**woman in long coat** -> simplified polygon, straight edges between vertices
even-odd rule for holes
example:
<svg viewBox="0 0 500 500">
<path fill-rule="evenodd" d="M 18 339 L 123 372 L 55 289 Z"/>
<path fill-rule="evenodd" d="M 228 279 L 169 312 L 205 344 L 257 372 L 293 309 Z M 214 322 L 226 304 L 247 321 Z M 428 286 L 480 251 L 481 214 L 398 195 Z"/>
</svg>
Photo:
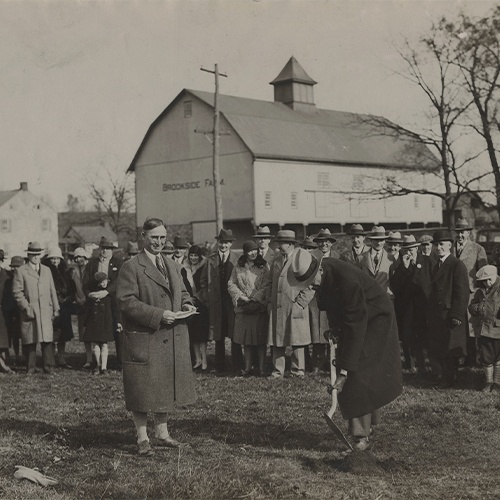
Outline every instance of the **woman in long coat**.
<svg viewBox="0 0 500 500">
<path fill-rule="evenodd" d="M 154 218 L 146 220 L 143 227 L 144 250 L 123 264 L 118 277 L 116 294 L 118 306 L 122 314 L 123 334 L 123 377 L 126 408 L 132 412 L 137 431 L 139 454 L 150 455 L 152 451 L 147 434 L 147 412 L 155 413 L 156 441 L 159 446 L 176 447 L 180 444 L 169 436 L 167 426 L 166 413 L 178 405 L 185 405 L 195 401 L 194 380 L 191 367 L 188 330 L 184 321 L 176 320 L 176 314 L 182 310 L 190 311 L 195 309 L 185 288 L 181 274 L 181 267 L 170 259 L 166 259 L 160 254 L 166 239 L 166 230 L 162 220 Z"/>
<path fill-rule="evenodd" d="M 343 415 L 349 422 L 349 430 L 356 442 L 356 447 L 361 451 L 369 448 L 372 426 L 380 422 L 380 409 L 398 397 L 402 391 L 402 373 L 398 334 L 396 320 L 392 303 L 387 294 L 373 278 L 351 264 L 336 259 L 326 258 L 321 261 L 322 275 L 319 290 L 319 300 L 320 308 L 326 311 L 332 333 L 338 340 L 338 351 L 336 359 L 336 365 L 339 375 L 334 387 L 338 392 L 338 402 Z M 311 284 L 314 278 L 314 274 L 308 279 L 301 281 L 300 269 L 310 269 L 315 256 L 300 248 L 292 264 L 288 280 L 295 286 L 303 287 Z M 318 258 L 315 266 L 319 270 Z"/>
</svg>

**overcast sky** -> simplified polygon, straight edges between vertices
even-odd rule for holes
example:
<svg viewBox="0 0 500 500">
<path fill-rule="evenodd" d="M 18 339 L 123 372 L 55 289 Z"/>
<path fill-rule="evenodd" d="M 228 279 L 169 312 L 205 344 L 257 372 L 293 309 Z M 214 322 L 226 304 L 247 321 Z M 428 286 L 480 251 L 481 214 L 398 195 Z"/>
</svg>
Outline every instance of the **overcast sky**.
<svg viewBox="0 0 500 500">
<path fill-rule="evenodd" d="M 221 93 L 273 101 L 273 89 L 269 82 L 276 77 L 292 54 L 316 82 L 315 103 L 321 108 L 378 114 L 405 124 L 417 123 L 426 104 L 419 91 L 395 74 L 401 63 L 394 48 L 405 37 L 415 39 L 442 15 L 457 13 L 462 9 L 471 14 L 483 15 L 496 3 L 476 0 L 454 1 L 241 0 L 85 1 L 0 1 L 0 107 L 1 111 L 0 189 L 17 189 L 20 181 L 28 181 L 30 190 L 41 195 L 48 195 L 58 209 L 63 209 L 69 192 L 80 198 L 85 198 L 84 179 L 106 167 L 116 172 L 126 170 L 151 123 L 183 88 L 213 91 L 213 76 L 200 70 L 201 65 L 210 69 L 216 62 L 229 77 L 221 79 Z"/>
</svg>

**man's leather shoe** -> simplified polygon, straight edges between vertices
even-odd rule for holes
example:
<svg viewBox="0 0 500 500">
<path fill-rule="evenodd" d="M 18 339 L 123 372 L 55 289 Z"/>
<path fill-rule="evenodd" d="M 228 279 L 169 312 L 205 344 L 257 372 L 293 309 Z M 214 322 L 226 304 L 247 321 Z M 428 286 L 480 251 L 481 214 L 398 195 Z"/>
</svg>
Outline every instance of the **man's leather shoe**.
<svg viewBox="0 0 500 500">
<path fill-rule="evenodd" d="M 164 438 L 155 438 L 155 445 L 159 447 L 178 448 L 181 446 L 181 443 L 169 436 L 170 437 Z"/>
<path fill-rule="evenodd" d="M 150 441 L 146 439 L 138 443 L 138 454 L 141 456 L 150 456 L 154 454 L 154 452 L 150 444 Z"/>
<path fill-rule="evenodd" d="M 356 443 L 355 441 L 354 449 L 357 451 L 364 451 L 368 450 L 371 446 L 371 443 L 369 437 L 357 437 L 359 438 L 355 438 Z"/>
</svg>

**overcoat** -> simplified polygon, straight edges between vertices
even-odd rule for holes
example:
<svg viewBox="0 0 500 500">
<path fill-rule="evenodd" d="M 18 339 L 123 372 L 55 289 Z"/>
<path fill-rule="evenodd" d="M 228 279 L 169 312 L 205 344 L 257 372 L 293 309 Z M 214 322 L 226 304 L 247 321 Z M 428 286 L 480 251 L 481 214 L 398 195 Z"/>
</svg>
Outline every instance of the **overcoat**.
<svg viewBox="0 0 500 500">
<path fill-rule="evenodd" d="M 431 275 L 431 290 L 428 303 L 428 314 L 429 344 L 432 355 L 436 358 L 450 358 L 464 356 L 466 352 L 467 324 L 467 309 L 469 301 L 469 286 L 466 266 L 451 253 L 439 267 L 437 262 L 432 264 Z M 450 322 L 451 318 L 459 319 L 463 324 L 451 328 Z"/>
<path fill-rule="evenodd" d="M 0 307 L 0 349 L 9 349 L 9 334 L 7 326 L 6 315 L 3 310 L 3 307 Z M 4 269 L 0 267 L 0 298 L 4 299 L 3 298 L 5 294 L 5 286 L 9 279 L 9 273 Z"/>
<path fill-rule="evenodd" d="M 387 294 L 373 278 L 351 264 L 335 259 L 323 259 L 322 263 L 323 273 L 319 293 L 320 308 L 326 310 L 331 328 L 339 337 L 338 352 L 336 362 L 337 370 L 344 369 L 348 372 L 347 379 L 338 399 L 339 405 L 345 418 L 349 419 L 365 415 L 391 402 L 402 393 L 402 372 L 398 334 L 393 305 Z"/>
<path fill-rule="evenodd" d="M 123 377 L 126 408 L 131 411 L 165 413 L 175 406 L 189 404 L 195 401 L 194 379 L 191 366 L 188 330 L 184 321 L 177 321 L 170 325 L 161 324 L 162 317 L 165 310 L 180 311 L 185 304 L 191 304 L 191 300 L 185 288 L 181 274 L 181 267 L 170 259 L 162 256 L 168 275 L 168 283 L 144 251 L 141 252 L 123 264 L 118 277 L 116 293 L 118 306 L 121 311 L 123 328 Z"/>
<path fill-rule="evenodd" d="M 470 304 L 474 296 L 475 291 L 477 287 L 476 274 L 479 269 L 488 264 L 485 249 L 480 245 L 468 239 L 459 255 L 457 249 L 457 244 L 453 244 L 453 255 L 457 256 L 464 264 L 468 272 L 469 288 L 470 293 L 469 298 L 469 304 Z M 481 336 L 481 331 L 476 322 L 472 320 L 469 311 L 468 316 L 469 336 L 476 337 Z"/>
<path fill-rule="evenodd" d="M 352 247 L 348 250 L 342 253 L 339 258 L 345 262 L 349 262 L 356 265 L 358 264 L 362 256 L 370 250 L 370 247 L 363 245 L 363 246 L 360 253 L 356 255 Z"/>
<path fill-rule="evenodd" d="M 233 269 L 237 262 L 238 258 L 236 252 L 230 251 L 228 259 L 226 277 L 221 288 L 221 280 L 219 272 L 219 267 L 220 261 L 219 252 L 216 251 L 207 257 L 207 260 L 202 270 L 200 281 L 201 291 L 197 294 L 197 298 L 207 305 L 209 310 L 209 319 L 210 323 L 209 340 L 213 340 L 217 341 L 224 340 L 222 329 L 222 316 L 224 315 L 227 322 L 227 336 L 232 338 L 233 334 L 235 315 L 231 298 L 227 289 L 227 284 L 231 276 Z"/>
<path fill-rule="evenodd" d="M 377 266 L 374 264 L 371 250 L 363 254 L 358 261 L 358 267 L 365 272 L 377 282 L 386 293 L 389 293 L 389 274 L 393 260 L 390 255 L 388 255 L 385 249 L 382 249 L 380 259 Z"/>
<path fill-rule="evenodd" d="M 268 345 L 279 347 L 300 346 L 310 345 L 311 341 L 311 335 L 309 321 L 309 304 L 313 298 L 315 293 L 311 287 L 300 291 L 288 284 L 287 273 L 292 261 L 293 253 L 285 263 L 281 254 L 273 260 L 270 270 L 268 289 L 270 293 L 268 300 L 270 315 Z"/>
<path fill-rule="evenodd" d="M 401 340 L 406 339 L 409 343 L 410 347 L 422 347 L 426 345 L 427 339 L 427 304 L 431 288 L 431 260 L 419 254 L 417 256 L 415 264 L 411 263 L 407 269 L 401 261 L 390 278 L 390 286 L 394 296 L 394 305 L 398 327 L 399 335 Z"/>
<path fill-rule="evenodd" d="M 472 319 L 477 325 L 477 329 L 482 336 L 496 339 L 500 339 L 500 277 L 499 276 L 488 292 L 481 288 L 477 289 L 469 307 L 469 311 L 472 315 Z"/>
<path fill-rule="evenodd" d="M 40 263 L 40 276 L 28 262 L 15 270 L 13 281 L 13 295 L 20 309 L 21 323 L 21 337 L 23 345 L 41 342 L 53 342 L 53 326 L 52 322 L 53 318 L 59 311 L 59 306 L 55 287 L 50 269 Z"/>
</svg>

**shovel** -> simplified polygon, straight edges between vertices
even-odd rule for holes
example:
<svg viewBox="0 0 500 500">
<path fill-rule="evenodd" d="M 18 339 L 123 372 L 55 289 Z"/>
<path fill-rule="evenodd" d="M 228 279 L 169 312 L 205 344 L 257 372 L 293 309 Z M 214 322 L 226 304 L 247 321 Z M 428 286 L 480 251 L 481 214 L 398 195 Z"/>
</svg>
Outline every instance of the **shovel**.
<svg viewBox="0 0 500 500">
<path fill-rule="evenodd" d="M 335 435 L 349 450 L 354 451 L 352 446 L 336 423 L 332 419 L 337 407 L 338 402 L 337 399 L 337 390 L 333 388 L 332 393 L 332 403 L 331 407 L 329 411 L 323 414 L 326 421 L 328 425 Z M 336 343 L 329 337 L 330 353 L 331 386 L 334 386 L 336 379 L 336 366 L 335 359 Z"/>
</svg>

